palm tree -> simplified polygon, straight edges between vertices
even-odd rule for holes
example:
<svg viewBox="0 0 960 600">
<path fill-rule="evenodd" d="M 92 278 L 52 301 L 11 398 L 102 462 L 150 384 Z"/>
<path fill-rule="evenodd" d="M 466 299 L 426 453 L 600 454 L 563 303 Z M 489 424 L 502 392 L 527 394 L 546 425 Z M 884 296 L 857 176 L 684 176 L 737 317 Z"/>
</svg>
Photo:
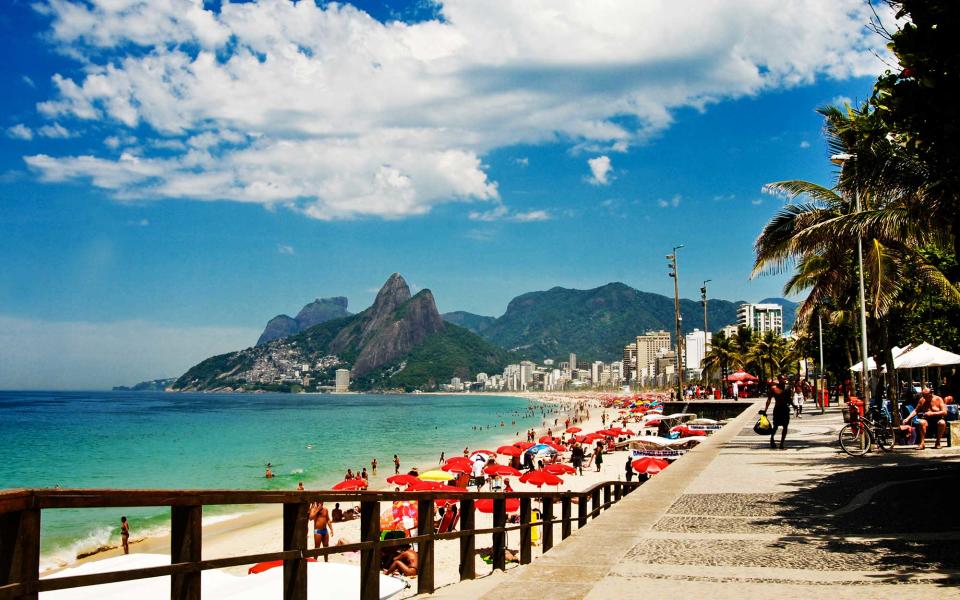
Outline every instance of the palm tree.
<svg viewBox="0 0 960 600">
<path fill-rule="evenodd" d="M 721 384 L 721 389 L 723 389 L 723 383 L 726 379 L 730 368 L 739 365 L 741 358 L 737 347 L 733 338 L 729 338 L 722 332 L 718 332 L 712 339 L 710 349 L 706 354 L 703 361 L 703 367 L 706 372 L 713 372 L 718 373 Z"/>
<path fill-rule="evenodd" d="M 865 308 L 875 329 L 886 325 L 880 319 L 896 306 L 904 286 L 925 285 L 960 301 L 960 291 L 937 269 L 925 261 L 919 251 L 924 246 L 944 242 L 926 218 L 919 214 L 915 174 L 898 160 L 892 146 L 865 105 L 861 109 L 828 107 L 818 110 L 825 118 L 825 133 L 831 152 L 856 155 L 851 168 L 840 170 L 835 188 L 830 189 L 810 182 L 796 180 L 768 183 L 767 189 L 786 195 L 791 202 L 782 208 L 765 227 L 755 243 L 756 257 L 753 275 L 782 272 L 791 267 L 797 268 L 785 287 L 785 293 L 810 292 L 797 311 L 801 328 L 819 305 L 833 304 L 838 320 L 858 310 L 855 262 L 856 236 L 863 237 L 867 304 Z M 893 362 L 889 353 L 884 362 Z M 801 197 L 804 203 L 791 203 Z"/>
</svg>

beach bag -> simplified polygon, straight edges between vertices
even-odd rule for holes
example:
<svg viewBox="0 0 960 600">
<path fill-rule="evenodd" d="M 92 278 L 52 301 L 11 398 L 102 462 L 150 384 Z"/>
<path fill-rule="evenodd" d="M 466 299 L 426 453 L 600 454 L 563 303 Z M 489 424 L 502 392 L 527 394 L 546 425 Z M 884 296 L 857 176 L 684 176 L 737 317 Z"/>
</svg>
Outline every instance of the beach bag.
<svg viewBox="0 0 960 600">
<path fill-rule="evenodd" d="M 754 432 L 760 435 L 769 435 L 772 431 L 772 426 L 769 420 L 766 415 L 761 414 L 753 428 Z"/>
</svg>

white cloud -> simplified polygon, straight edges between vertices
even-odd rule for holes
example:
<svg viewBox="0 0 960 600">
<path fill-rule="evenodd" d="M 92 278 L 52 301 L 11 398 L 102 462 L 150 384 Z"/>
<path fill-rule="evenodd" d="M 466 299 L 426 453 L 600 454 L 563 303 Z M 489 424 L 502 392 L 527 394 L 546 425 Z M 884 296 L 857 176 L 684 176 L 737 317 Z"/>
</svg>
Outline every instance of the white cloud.
<svg viewBox="0 0 960 600">
<path fill-rule="evenodd" d="M 529 161 L 528 157 L 521 157 L 520 158 L 516 158 L 513 162 L 518 165 L 524 167 L 530 166 L 529 165 Z"/>
<path fill-rule="evenodd" d="M 0 315 L 0 389 L 99 389 L 161 377 L 178 376 L 205 357 L 250 346 L 261 332 L 257 329 L 237 327 L 200 327 L 180 326 L 141 321 L 93 322 L 55 322 Z"/>
<path fill-rule="evenodd" d="M 612 165 L 609 157 L 605 155 L 586 160 L 591 172 L 591 177 L 586 180 L 593 185 L 609 185 L 609 177 L 612 169 Z"/>
<path fill-rule="evenodd" d="M 442 4 L 443 21 L 381 23 L 349 5 L 276 0 L 223 4 L 218 12 L 197 0 L 46 0 L 39 8 L 51 21 L 50 37 L 61 51 L 84 59 L 81 77 L 54 75 L 55 94 L 37 107 L 49 119 L 102 122 L 116 129 L 108 134 L 116 138 L 134 128 L 147 132 L 137 162 L 99 156 L 32 156 L 26 161 L 47 180 L 87 179 L 120 197 L 224 200 L 286 206 L 314 218 L 401 217 L 425 213 L 445 202 L 500 202 L 496 182 L 490 181 L 480 158 L 493 149 L 519 144 L 566 143 L 585 152 L 620 152 L 671 125 L 671 111 L 812 82 L 817 77 L 843 78 L 877 73 L 883 66 L 872 52 L 885 52 L 882 40 L 864 28 L 871 11 L 861 0 L 810 0 L 785 3 L 743 0 L 734 11 L 722 3 L 705 3 L 696 9 L 666 0 L 590 2 L 586 0 L 448 0 Z"/>
<path fill-rule="evenodd" d="M 671 207 L 676 208 L 680 205 L 682 198 L 681 194 L 676 194 L 669 199 L 658 199 L 657 205 L 662 208 L 666 208 Z"/>
<path fill-rule="evenodd" d="M 62 139 L 73 137 L 73 133 L 58 123 L 54 123 L 45 125 L 37 129 L 38 134 L 44 137 Z"/>
<path fill-rule="evenodd" d="M 16 124 L 16 125 L 9 127 L 6 132 L 9 137 L 22 140 L 29 140 L 33 139 L 34 135 L 33 131 L 28 127 L 22 124 Z"/>
<path fill-rule="evenodd" d="M 849 105 L 853 106 L 853 100 L 847 96 L 839 95 L 831 99 L 830 104 L 834 106 L 843 107 Z"/>
<path fill-rule="evenodd" d="M 804 140 L 802 141 L 801 141 L 799 145 L 801 149 L 807 149 L 811 147 L 811 145 L 808 141 Z"/>
<path fill-rule="evenodd" d="M 295 255 L 295 249 L 293 246 L 285 244 L 278 244 L 277 249 L 278 253 L 282 255 Z"/>
<path fill-rule="evenodd" d="M 752 200 L 751 199 L 751 204 L 755 206 L 759 206 L 763 203 L 763 199 L 761 198 L 756 198 Z"/>
<path fill-rule="evenodd" d="M 26 75 L 22 75 L 21 80 L 27 85 L 32 88 L 36 88 L 36 85 L 32 78 Z"/>
<path fill-rule="evenodd" d="M 522 223 L 551 220 L 552 216 L 549 211 L 543 210 L 531 210 L 523 212 L 516 212 L 512 211 L 507 207 L 501 204 L 498 204 L 491 209 L 484 211 L 470 211 L 469 216 L 470 220 L 481 222 L 509 221 Z"/>
</svg>

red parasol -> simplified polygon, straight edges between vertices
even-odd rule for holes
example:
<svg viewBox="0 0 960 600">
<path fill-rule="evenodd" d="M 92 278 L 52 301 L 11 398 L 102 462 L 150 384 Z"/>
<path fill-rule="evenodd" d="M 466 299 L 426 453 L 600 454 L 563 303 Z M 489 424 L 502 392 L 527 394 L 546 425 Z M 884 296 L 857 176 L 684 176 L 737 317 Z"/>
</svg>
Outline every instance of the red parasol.
<svg viewBox="0 0 960 600">
<path fill-rule="evenodd" d="M 547 443 L 555 441 L 553 436 L 544 435 L 539 438 L 539 443 Z"/>
<path fill-rule="evenodd" d="M 553 464 L 549 464 L 544 467 L 543 470 L 555 475 L 574 474 L 576 471 L 572 466 L 560 463 L 555 463 Z"/>
<path fill-rule="evenodd" d="M 738 371 L 726 377 L 725 381 L 732 382 L 757 381 L 757 377 L 743 371 Z"/>
<path fill-rule="evenodd" d="M 248 569 L 248 574 L 257 574 L 276 567 L 282 566 L 284 562 L 283 560 L 277 560 L 273 561 L 269 561 L 258 563 Z M 308 562 L 316 562 L 317 559 L 313 557 L 309 557 L 305 560 Z"/>
<path fill-rule="evenodd" d="M 544 470 L 532 470 L 520 477 L 519 481 L 523 483 L 529 483 L 538 487 L 545 485 L 559 485 L 563 483 L 563 480 L 557 476 Z"/>
<path fill-rule="evenodd" d="M 388 477 L 386 481 L 389 483 L 396 485 L 409 485 L 415 483 L 419 483 L 421 480 L 417 477 L 407 474 L 401 474 Z"/>
<path fill-rule="evenodd" d="M 558 452 L 564 452 L 568 451 L 566 447 L 561 445 L 554 442 L 547 442 L 544 444 L 552 448 Z"/>
<path fill-rule="evenodd" d="M 643 457 L 632 462 L 631 465 L 636 473 L 644 473 L 651 475 L 658 473 L 670 465 L 666 460 L 654 457 Z"/>
<path fill-rule="evenodd" d="M 488 475 L 513 476 L 518 477 L 522 475 L 521 472 L 514 468 L 506 465 L 491 465 L 483 469 L 483 472 Z"/>
<path fill-rule="evenodd" d="M 572 434 L 581 433 L 582 429 L 578 427 L 573 426 L 575 427 L 570 427 L 565 430 L 565 433 Z"/>
<path fill-rule="evenodd" d="M 523 441 L 518 441 L 512 445 L 522 450 L 525 450 L 535 445 L 535 443 Z"/>
<path fill-rule="evenodd" d="M 475 500 L 475 509 L 484 513 L 493 513 L 493 499 L 486 498 L 482 499 Z M 506 498 L 506 513 L 513 513 L 518 511 L 520 506 L 520 502 L 519 498 Z"/>
<path fill-rule="evenodd" d="M 350 490 L 365 489 L 368 485 L 366 480 L 360 479 L 347 479 L 336 484 L 330 489 L 339 491 L 346 490 Z"/>
<path fill-rule="evenodd" d="M 511 456 L 520 456 L 524 450 L 512 445 L 507 446 L 502 446 L 497 449 L 497 453 L 502 455 Z"/>
</svg>

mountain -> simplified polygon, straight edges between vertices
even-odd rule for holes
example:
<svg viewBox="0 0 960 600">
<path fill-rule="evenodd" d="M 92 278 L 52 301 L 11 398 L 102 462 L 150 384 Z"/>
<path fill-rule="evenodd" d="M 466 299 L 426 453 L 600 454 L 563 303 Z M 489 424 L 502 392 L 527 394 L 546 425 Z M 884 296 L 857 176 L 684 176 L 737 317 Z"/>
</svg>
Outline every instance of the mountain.
<svg viewBox="0 0 960 600">
<path fill-rule="evenodd" d="M 594 289 L 579 290 L 556 287 L 546 291 L 531 292 L 517 297 L 510 302 L 504 315 L 480 332 L 484 338 L 505 348 L 517 351 L 523 357 L 538 360 L 546 358 L 565 358 L 571 351 L 579 354 L 581 358 L 593 360 L 618 360 L 625 344 L 646 331 L 663 329 L 674 333 L 674 298 L 657 294 L 641 292 L 622 283 L 611 283 Z M 736 321 L 736 307 L 743 302 L 710 300 L 708 306 L 709 325 L 712 332 Z M 703 326 L 703 310 L 699 301 L 681 300 L 684 333 Z"/>
<path fill-rule="evenodd" d="M 285 314 L 278 315 L 269 321 L 257 342 L 258 346 L 271 341 L 299 333 L 314 326 L 329 320 L 345 317 L 351 314 L 347 311 L 348 301 L 346 297 L 334 297 L 318 299 L 304 306 L 294 319 Z"/>
<path fill-rule="evenodd" d="M 112 391 L 163 391 L 175 382 L 177 378 L 165 378 L 163 379 L 159 379 L 137 383 L 133 386 L 114 386 Z"/>
<path fill-rule="evenodd" d="M 173 387 L 180 390 L 210 390 L 214 391 L 263 390 L 286 391 L 315 390 L 332 385 L 336 369 L 350 368 L 353 389 L 431 389 L 455 376 L 471 378 L 479 371 L 496 372 L 502 370 L 510 358 L 508 353 L 467 330 L 442 320 L 431 291 L 426 289 L 412 296 L 405 280 L 395 272 L 386 282 L 369 308 L 355 315 L 329 320 L 292 335 L 239 351 L 209 358 L 193 367 L 177 380 Z"/>
<path fill-rule="evenodd" d="M 479 315 L 464 311 L 453 311 L 441 315 L 444 321 L 464 328 L 474 333 L 480 333 L 497 319 L 494 317 Z"/>
<path fill-rule="evenodd" d="M 796 313 L 800 303 L 793 302 L 784 298 L 772 297 L 763 299 L 758 303 L 770 303 L 782 305 L 783 311 L 783 329 L 784 333 L 790 332 L 796 320 Z"/>
</svg>

